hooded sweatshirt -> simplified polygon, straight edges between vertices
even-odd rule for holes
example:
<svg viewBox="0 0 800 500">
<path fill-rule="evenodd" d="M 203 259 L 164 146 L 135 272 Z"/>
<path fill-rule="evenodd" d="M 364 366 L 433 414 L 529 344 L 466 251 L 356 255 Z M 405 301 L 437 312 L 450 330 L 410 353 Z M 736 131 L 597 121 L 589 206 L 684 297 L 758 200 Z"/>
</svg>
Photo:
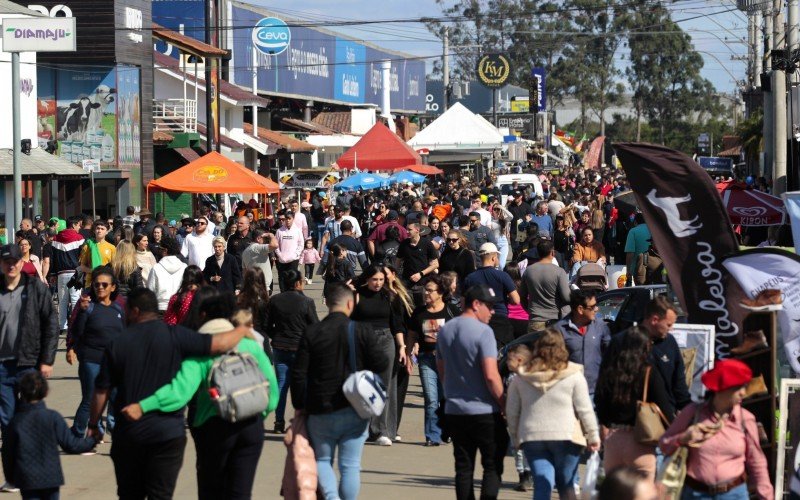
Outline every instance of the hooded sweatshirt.
<svg viewBox="0 0 800 500">
<path fill-rule="evenodd" d="M 175 294 L 178 290 L 182 281 L 184 270 L 188 266 L 175 255 L 170 255 L 161 259 L 152 269 L 149 275 L 147 283 L 147 287 L 155 293 L 157 297 L 159 306 L 159 311 L 166 311 L 167 309 L 170 297 Z"/>
<path fill-rule="evenodd" d="M 582 365 L 570 362 L 566 368 L 558 372 L 550 370 L 523 372 L 514 377 L 508 390 L 506 409 L 509 432 L 513 443 L 517 448 L 521 443 L 535 441 L 570 441 L 579 445 L 590 443 L 599 443 L 598 425 L 593 410 Z"/>
</svg>

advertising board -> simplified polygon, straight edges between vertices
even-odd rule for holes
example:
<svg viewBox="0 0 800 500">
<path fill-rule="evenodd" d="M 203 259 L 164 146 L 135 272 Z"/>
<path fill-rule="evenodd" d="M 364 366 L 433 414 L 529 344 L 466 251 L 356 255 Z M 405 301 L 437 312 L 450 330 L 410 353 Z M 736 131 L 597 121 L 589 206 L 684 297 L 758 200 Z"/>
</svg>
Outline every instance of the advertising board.
<svg viewBox="0 0 800 500">
<path fill-rule="evenodd" d="M 8 17 L 3 20 L 2 27 L 3 52 L 74 52 L 77 46 L 76 41 L 76 18 L 12 18 Z"/>
</svg>

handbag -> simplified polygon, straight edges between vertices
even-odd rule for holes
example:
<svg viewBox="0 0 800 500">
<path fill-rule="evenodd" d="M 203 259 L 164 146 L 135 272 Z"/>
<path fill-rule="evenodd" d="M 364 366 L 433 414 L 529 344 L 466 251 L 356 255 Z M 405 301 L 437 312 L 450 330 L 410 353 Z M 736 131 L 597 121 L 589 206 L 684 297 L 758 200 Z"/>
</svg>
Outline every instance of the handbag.
<svg viewBox="0 0 800 500">
<path fill-rule="evenodd" d="M 687 471 L 687 466 L 689 453 L 688 446 L 681 446 L 671 455 L 665 458 L 660 469 L 657 472 L 656 479 L 656 483 L 661 485 L 663 489 L 660 489 L 662 495 L 665 500 L 672 500 L 680 498 Z M 698 419 L 700 408 L 696 407 L 691 426 L 695 425 Z"/>
<path fill-rule="evenodd" d="M 368 370 L 357 371 L 356 358 L 354 322 L 350 321 L 348 327 L 349 363 L 352 372 L 346 379 L 342 387 L 344 395 L 361 419 L 368 419 L 382 414 L 387 397 L 383 382 L 379 376 L 373 372 Z"/>
<path fill-rule="evenodd" d="M 649 380 L 652 368 L 648 366 L 646 371 L 642 401 L 637 401 L 636 419 L 634 429 L 634 439 L 641 444 L 656 446 L 658 441 L 665 432 L 668 422 L 657 404 L 647 401 Z"/>
</svg>

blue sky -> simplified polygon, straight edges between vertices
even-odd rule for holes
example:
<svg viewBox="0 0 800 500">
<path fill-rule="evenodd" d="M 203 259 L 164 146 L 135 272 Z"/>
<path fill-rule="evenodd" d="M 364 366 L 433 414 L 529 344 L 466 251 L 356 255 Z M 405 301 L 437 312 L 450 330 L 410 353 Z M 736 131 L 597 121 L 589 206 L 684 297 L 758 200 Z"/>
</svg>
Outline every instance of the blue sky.
<svg viewBox="0 0 800 500">
<path fill-rule="evenodd" d="M 705 62 L 702 74 L 714 84 L 719 92 L 732 92 L 736 86 L 733 80 L 744 80 L 746 76 L 746 65 L 744 61 L 731 60 L 732 56 L 747 56 L 747 46 L 741 41 L 747 37 L 747 19 L 740 11 L 723 12 L 735 8 L 734 0 L 681 0 L 669 3 L 675 20 L 688 19 L 678 24 L 692 36 L 695 49 L 701 52 Z M 300 2 L 293 0 L 245 0 L 289 17 L 317 21 L 402 19 L 441 15 L 441 10 L 434 0 L 307 0 Z M 441 43 L 420 24 L 399 23 L 395 24 L 375 24 L 344 28 L 340 27 L 328 28 L 388 49 L 398 50 L 421 56 L 431 56 L 441 54 L 442 50 Z M 624 67 L 625 60 L 620 58 L 620 67 Z M 624 57 L 624 48 L 618 56 Z"/>
</svg>

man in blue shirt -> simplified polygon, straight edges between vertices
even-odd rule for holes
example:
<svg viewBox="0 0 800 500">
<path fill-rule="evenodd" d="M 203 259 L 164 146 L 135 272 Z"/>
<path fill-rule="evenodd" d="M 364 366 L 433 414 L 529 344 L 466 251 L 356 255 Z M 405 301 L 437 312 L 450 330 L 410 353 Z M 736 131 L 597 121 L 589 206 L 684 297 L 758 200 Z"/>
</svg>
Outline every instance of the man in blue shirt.
<svg viewBox="0 0 800 500">
<path fill-rule="evenodd" d="M 488 324 L 494 312 L 494 306 L 500 299 L 493 289 L 485 285 L 476 285 L 466 290 L 464 297 L 464 313 L 444 324 L 438 335 L 436 349 L 437 367 L 446 396 L 445 411 L 452 434 L 456 473 L 455 478 L 457 498 L 475 498 L 473 481 L 476 450 L 480 450 L 483 469 L 480 499 L 496 499 L 500 488 L 504 457 L 508 446 L 509 438 L 501 411 L 505 406 L 502 383 L 497 366 L 497 351 L 491 330 Z"/>
<path fill-rule="evenodd" d="M 549 213 L 547 202 L 541 201 L 536 204 L 536 213 L 531 217 L 531 221 L 538 225 L 540 234 L 546 231 L 548 236 L 551 238 L 553 237 L 554 227 L 553 220 Z"/>
<path fill-rule="evenodd" d="M 628 285 L 632 282 L 636 285 L 642 285 L 645 281 L 645 267 L 642 258 L 643 254 L 647 253 L 650 248 L 651 242 L 651 234 L 645 222 L 644 216 L 640 211 L 634 214 L 634 226 L 628 233 L 625 245 L 627 274 L 626 285 Z"/>
<path fill-rule="evenodd" d="M 498 269 L 499 263 L 499 251 L 495 243 L 487 242 L 480 246 L 479 253 L 482 263 L 480 267 L 465 278 L 463 285 L 465 290 L 477 285 L 485 285 L 492 289 L 498 299 L 494 304 L 494 314 L 489 323 L 496 339 L 498 348 L 509 343 L 513 340 L 513 327 L 508 318 L 508 303 L 515 304 L 520 304 L 520 296 L 512 279 L 507 273 Z"/>
</svg>

